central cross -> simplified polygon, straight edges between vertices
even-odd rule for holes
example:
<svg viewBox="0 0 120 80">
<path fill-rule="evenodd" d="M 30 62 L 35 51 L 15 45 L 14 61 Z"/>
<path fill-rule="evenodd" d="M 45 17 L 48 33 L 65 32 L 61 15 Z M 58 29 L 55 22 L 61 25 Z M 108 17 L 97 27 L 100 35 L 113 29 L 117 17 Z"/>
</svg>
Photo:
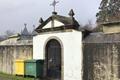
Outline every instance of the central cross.
<svg viewBox="0 0 120 80">
<path fill-rule="evenodd" d="M 53 6 L 54 10 L 55 13 L 56 8 L 56 4 L 60 2 L 55 0 L 54 0 L 52 4 L 49 5 Z"/>
</svg>

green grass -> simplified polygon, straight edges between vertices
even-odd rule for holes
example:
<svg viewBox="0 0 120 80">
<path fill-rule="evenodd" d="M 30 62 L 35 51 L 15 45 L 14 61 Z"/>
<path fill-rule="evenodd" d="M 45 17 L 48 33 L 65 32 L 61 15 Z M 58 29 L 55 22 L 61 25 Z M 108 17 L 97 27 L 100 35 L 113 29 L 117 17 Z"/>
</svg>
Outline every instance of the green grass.
<svg viewBox="0 0 120 80">
<path fill-rule="evenodd" d="M 10 74 L 0 73 L 0 78 L 2 78 L 4 80 L 35 80 L 32 78 L 25 78 L 21 76 L 9 75 Z"/>
</svg>

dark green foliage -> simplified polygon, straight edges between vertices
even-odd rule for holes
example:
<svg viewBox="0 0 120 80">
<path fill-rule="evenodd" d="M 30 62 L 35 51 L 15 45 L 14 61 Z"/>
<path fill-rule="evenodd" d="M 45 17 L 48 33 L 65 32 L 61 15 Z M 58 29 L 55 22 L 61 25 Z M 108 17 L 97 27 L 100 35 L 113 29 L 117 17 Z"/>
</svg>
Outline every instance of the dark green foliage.
<svg viewBox="0 0 120 80">
<path fill-rule="evenodd" d="M 96 14 L 97 20 L 98 23 L 108 22 L 112 22 L 119 21 L 120 19 L 120 0 L 102 0 L 99 8 L 101 10 Z"/>
</svg>

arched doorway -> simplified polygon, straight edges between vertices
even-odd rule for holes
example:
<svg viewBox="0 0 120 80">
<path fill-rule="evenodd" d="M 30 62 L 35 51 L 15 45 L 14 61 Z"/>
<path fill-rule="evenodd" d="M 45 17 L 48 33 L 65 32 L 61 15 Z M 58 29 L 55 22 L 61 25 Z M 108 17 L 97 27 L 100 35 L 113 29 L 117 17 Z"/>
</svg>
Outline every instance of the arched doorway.
<svg viewBox="0 0 120 80">
<path fill-rule="evenodd" d="M 56 40 L 56 39 L 52 39 L 48 41 L 45 49 L 46 55 L 45 54 L 46 68 L 47 73 L 46 71 L 47 74 L 47 77 L 53 80 L 55 79 L 60 80 L 61 80 L 61 46 L 59 42 L 59 41 Z"/>
</svg>

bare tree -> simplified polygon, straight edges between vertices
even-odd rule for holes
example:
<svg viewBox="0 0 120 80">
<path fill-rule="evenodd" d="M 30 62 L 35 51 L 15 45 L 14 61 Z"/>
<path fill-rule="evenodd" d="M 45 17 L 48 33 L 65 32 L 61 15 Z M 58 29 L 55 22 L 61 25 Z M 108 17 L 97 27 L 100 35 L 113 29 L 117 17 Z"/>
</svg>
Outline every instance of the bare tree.
<svg viewBox="0 0 120 80">
<path fill-rule="evenodd" d="M 4 40 L 4 38 L 1 34 L 0 39 L 0 41 Z"/>
<path fill-rule="evenodd" d="M 93 25 L 91 20 L 88 20 L 88 23 L 85 24 L 83 28 L 86 30 L 91 31 L 94 29 Z"/>
<path fill-rule="evenodd" d="M 10 30 L 6 30 L 8 31 L 5 31 L 4 37 L 7 38 L 15 34 L 15 32 Z"/>
</svg>

